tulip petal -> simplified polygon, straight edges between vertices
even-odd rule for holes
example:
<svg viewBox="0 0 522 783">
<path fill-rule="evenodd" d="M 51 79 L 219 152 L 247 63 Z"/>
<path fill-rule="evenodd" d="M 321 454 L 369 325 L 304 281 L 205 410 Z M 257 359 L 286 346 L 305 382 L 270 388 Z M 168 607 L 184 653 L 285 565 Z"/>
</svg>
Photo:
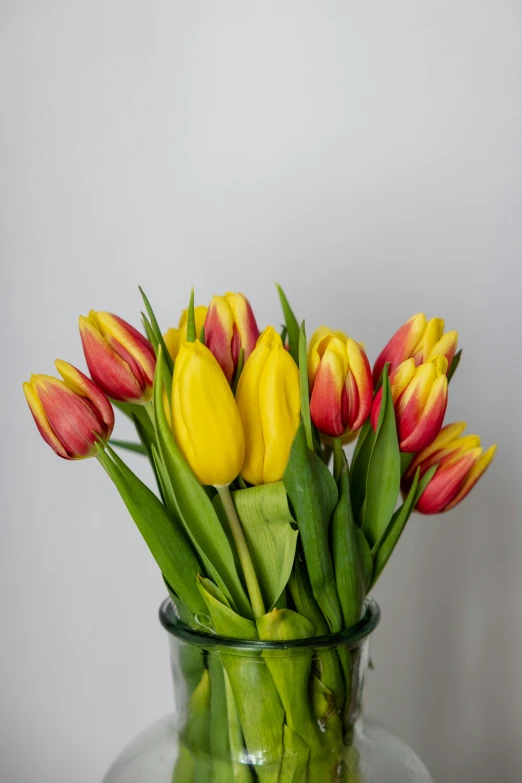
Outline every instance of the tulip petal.
<svg viewBox="0 0 522 783">
<path fill-rule="evenodd" d="M 69 456 L 73 458 L 92 456 L 95 452 L 96 437 L 93 433 L 104 436 L 103 427 L 90 405 L 66 386 L 64 382 L 50 376 L 42 375 L 34 375 L 31 379 L 31 383 L 42 405 L 45 415 L 50 426 Z"/>
<path fill-rule="evenodd" d="M 299 371 L 290 354 L 280 345 L 271 351 L 260 380 L 259 391 L 261 422 L 264 443 L 263 474 L 263 483 L 271 483 L 282 479 L 287 465 L 291 447 L 299 425 L 300 417 L 300 398 Z"/>
<path fill-rule="evenodd" d="M 466 475 L 477 461 L 482 449 L 477 449 L 452 462 L 438 469 L 420 497 L 416 507 L 422 514 L 435 514 L 444 511 L 451 502 L 458 494 Z"/>
<path fill-rule="evenodd" d="M 347 341 L 347 337 L 343 332 L 331 330 L 325 326 L 320 326 L 314 333 L 310 341 L 308 352 L 308 368 L 310 388 L 312 390 L 315 378 L 320 362 L 329 343 L 334 337 L 338 338 L 344 345 Z"/>
<path fill-rule="evenodd" d="M 236 392 L 236 401 L 243 425 L 245 437 L 245 459 L 241 470 L 241 474 L 245 480 L 252 484 L 257 485 L 264 483 L 264 464 L 265 448 L 261 415 L 259 390 L 262 376 L 270 355 L 270 345 L 260 341 L 263 335 L 259 338 L 257 347 L 249 359 L 248 370 L 242 372 Z"/>
<path fill-rule="evenodd" d="M 244 359 L 245 363 L 255 348 L 259 335 L 259 331 L 252 308 L 248 300 L 244 295 L 229 292 L 225 294 L 225 298 L 231 309 L 239 338 L 238 344 L 235 352 L 233 346 L 233 357 L 236 367 L 238 362 L 240 348 L 244 349 Z"/>
<path fill-rule="evenodd" d="M 43 439 L 55 452 L 59 456 L 65 459 L 72 459 L 62 445 L 52 429 L 48 421 L 42 404 L 38 396 L 30 382 L 24 382 L 23 389 L 26 399 L 37 427 Z"/>
<path fill-rule="evenodd" d="M 194 343 L 183 341 L 175 364 L 172 391 L 172 423 L 175 439 L 183 455 L 202 484 L 207 485 L 228 485 L 237 477 L 243 464 L 245 449 L 243 428 L 236 401 L 219 365 L 211 351 L 197 339 Z"/>
<path fill-rule="evenodd" d="M 392 395 L 392 399 L 395 404 L 400 396 L 414 377 L 416 370 L 414 359 L 410 358 L 400 364 L 390 375 L 390 382 Z M 371 423 L 372 427 L 376 432 L 382 399 L 382 387 L 380 387 L 376 393 L 373 403 L 371 413 Z"/>
<path fill-rule="evenodd" d="M 349 367 L 346 386 L 347 390 L 348 408 L 347 424 L 350 429 L 357 430 L 363 425 L 370 413 L 372 405 L 373 393 L 372 372 L 366 354 L 359 344 L 349 337 L 346 344 Z"/>
<path fill-rule="evenodd" d="M 345 382 L 348 370 L 348 356 L 345 346 L 339 339 L 334 337 L 329 342 L 323 354 L 316 374 L 310 402 L 310 411 L 313 423 L 322 432 L 332 437 L 339 437 L 346 431 L 348 424 L 349 402 Z M 352 403 L 356 402 L 353 395 L 357 393 L 357 388 L 351 389 Z"/>
<path fill-rule="evenodd" d="M 446 375 L 437 377 L 432 385 L 426 402 L 416 421 L 410 414 L 415 412 L 416 407 L 424 398 L 424 387 L 418 386 L 418 395 L 416 399 L 412 397 L 409 404 L 402 410 L 402 418 L 399 413 L 399 435 L 401 452 L 415 452 L 420 451 L 432 442 L 440 430 L 444 419 L 447 405 L 447 399 L 448 385 Z M 402 397 L 399 401 L 399 407 L 401 402 Z M 413 429 L 411 426 L 413 420 Z"/>
<path fill-rule="evenodd" d="M 77 394 L 85 398 L 91 402 L 98 416 L 105 426 L 104 438 L 108 438 L 111 434 L 114 426 L 114 412 L 110 403 L 107 398 L 90 378 L 69 363 L 62 360 L 56 360 L 55 365 L 68 388 Z"/>
<path fill-rule="evenodd" d="M 445 449 L 449 448 L 452 443 L 458 439 L 467 426 L 463 421 L 457 423 L 449 424 L 442 428 L 436 438 L 424 449 L 416 455 L 407 472 L 406 476 L 413 476 L 417 467 L 426 460 Z M 437 460 L 431 461 L 425 469 L 421 469 L 421 477 L 430 464 L 435 464 Z"/>
<path fill-rule="evenodd" d="M 214 355 L 222 369 L 229 383 L 232 382 L 235 368 L 232 353 L 232 344 L 234 332 L 234 318 L 232 310 L 225 297 L 214 296 L 210 304 L 205 321 L 205 345 Z"/>
<path fill-rule="evenodd" d="M 134 402 L 142 397 L 143 391 L 140 384 L 133 374 L 129 366 L 105 340 L 93 319 L 80 316 L 80 332 L 87 365 L 92 378 L 107 396 L 119 401 L 127 401 Z"/>
<path fill-rule="evenodd" d="M 413 357 L 417 366 L 427 361 L 432 356 L 436 356 L 433 352 L 433 348 L 441 338 L 444 332 L 444 320 L 440 318 L 433 318 L 428 321 L 421 339 L 413 352 Z"/>
<path fill-rule="evenodd" d="M 426 359 L 426 361 L 434 359 L 437 355 L 441 355 L 445 357 L 448 363 L 448 371 L 450 367 L 457 349 L 458 341 L 458 331 L 449 331 L 441 337 L 433 347 Z"/>
<path fill-rule="evenodd" d="M 176 328 L 170 328 L 163 336 L 165 344 L 173 361 L 175 361 L 180 348 L 181 340 L 181 330 Z"/>
<path fill-rule="evenodd" d="M 139 373 L 144 375 L 144 385 L 152 386 L 153 382 L 156 361 L 154 351 L 150 342 L 137 330 L 133 326 L 114 314 L 103 312 L 95 312 L 94 316 L 101 333 L 118 354 L 128 362 L 128 355 L 120 353 L 119 347 L 122 347 L 136 363 L 139 369 Z M 130 361 L 131 369 L 135 370 Z"/>
<path fill-rule="evenodd" d="M 445 510 L 450 510 L 464 499 L 484 473 L 491 463 L 496 453 L 497 446 L 493 445 L 479 457 L 467 475 L 457 495 L 446 506 Z"/>
<path fill-rule="evenodd" d="M 375 362 L 373 373 L 373 381 L 376 386 L 386 363 L 389 363 L 391 371 L 395 370 L 402 362 L 411 357 L 416 347 L 421 339 L 426 327 L 426 319 L 424 313 L 420 313 L 413 316 L 404 324 L 400 327 L 387 344 Z"/>
</svg>

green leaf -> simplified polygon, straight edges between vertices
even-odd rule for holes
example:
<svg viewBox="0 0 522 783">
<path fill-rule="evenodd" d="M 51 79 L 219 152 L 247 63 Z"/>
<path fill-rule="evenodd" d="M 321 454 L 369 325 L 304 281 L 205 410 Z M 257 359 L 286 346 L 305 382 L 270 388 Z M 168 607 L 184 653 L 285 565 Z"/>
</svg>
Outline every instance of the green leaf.
<svg viewBox="0 0 522 783">
<path fill-rule="evenodd" d="M 401 477 L 404 476 L 415 456 L 415 453 L 406 453 L 400 452 Z"/>
<path fill-rule="evenodd" d="M 297 611 L 309 621 L 315 629 L 315 636 L 327 635 L 328 631 L 328 625 L 313 595 L 306 568 L 298 555 L 295 561 L 294 569 L 288 585 L 291 596 Z M 345 685 L 339 659 L 336 650 L 326 651 L 316 651 L 314 663 L 318 670 L 321 681 L 335 696 L 336 709 L 341 709 L 345 698 Z"/>
<path fill-rule="evenodd" d="M 195 341 L 197 336 L 196 333 L 195 319 L 194 306 L 194 288 L 192 288 L 191 293 L 189 304 L 188 312 L 187 329 L 187 341 L 191 342 Z"/>
<path fill-rule="evenodd" d="M 234 503 L 240 519 L 249 550 L 260 585 L 265 605 L 272 608 L 283 591 L 289 579 L 293 566 L 298 535 L 288 505 L 288 498 L 282 482 L 276 482 L 233 492 Z"/>
<path fill-rule="evenodd" d="M 429 468 L 419 481 L 417 490 L 414 501 L 414 508 L 415 508 L 421 496 L 425 490 L 438 468 L 439 464 L 437 463 Z"/>
<path fill-rule="evenodd" d="M 285 724 L 283 734 L 283 740 L 284 752 L 279 783 L 301 783 L 308 780 L 307 771 L 310 749 L 309 745 L 295 732 Z"/>
<path fill-rule="evenodd" d="M 289 351 L 296 364 L 299 364 L 299 339 L 300 331 L 298 322 L 295 316 L 283 290 L 278 284 L 276 284 L 284 315 L 288 338 L 288 345 Z"/>
<path fill-rule="evenodd" d="M 183 532 L 173 523 L 160 500 L 125 464 L 107 445 L 105 449 L 97 444 L 97 457 L 114 483 L 165 578 L 193 615 L 201 611 L 205 611 L 205 604 L 202 600 L 197 587 L 196 578 L 201 569 L 192 549 Z"/>
<path fill-rule="evenodd" d="M 418 488 L 419 481 L 420 469 L 418 468 L 406 500 L 403 504 L 395 513 L 385 533 L 374 554 L 374 569 L 371 586 L 373 587 L 382 572 L 398 542 L 408 520 L 413 510 Z"/>
<path fill-rule="evenodd" d="M 241 763 L 239 759 L 245 756 L 244 747 L 243 733 L 241 728 L 240 719 L 230 681 L 225 668 L 224 674 L 225 688 L 228 717 L 228 729 L 234 777 L 233 779 L 234 783 L 253 783 L 253 777 L 249 767 L 245 763 Z"/>
<path fill-rule="evenodd" d="M 215 783 L 234 783 L 234 775 L 231 757 L 228 721 L 228 715 L 223 664 L 219 653 L 213 651 L 208 653 L 208 668 L 210 676 L 210 749 L 212 764 L 212 773 L 211 780 Z"/>
<path fill-rule="evenodd" d="M 212 765 L 210 751 L 210 703 L 211 692 L 209 671 L 205 668 L 200 682 L 189 700 L 187 722 L 181 734 L 180 743 L 188 752 L 193 761 L 193 776 L 186 779 L 198 783 L 204 783 L 211 779 Z M 174 780 L 179 781 L 179 772 L 176 768 Z M 179 759 L 183 759 L 181 753 Z M 188 762 L 181 762 L 185 765 Z"/>
<path fill-rule="evenodd" d="M 368 468 L 376 437 L 369 419 L 368 419 L 361 429 L 356 445 L 352 461 L 350 480 L 352 508 L 356 523 L 360 525 L 362 521 L 363 510 L 366 491 L 366 483 Z"/>
<path fill-rule="evenodd" d="M 353 625 L 360 619 L 364 597 L 364 577 L 362 571 L 363 567 L 357 541 L 356 527 L 353 516 L 351 504 L 348 465 L 345 453 L 341 451 L 341 470 L 337 485 L 338 489 L 339 500 L 332 517 L 332 531 L 331 535 L 335 576 L 337 588 L 343 619 L 343 626 L 347 628 Z"/>
<path fill-rule="evenodd" d="M 260 783 L 278 783 L 282 754 L 282 741 L 284 713 L 280 698 L 273 680 L 259 651 L 246 651 L 240 655 L 234 652 L 228 654 L 225 647 L 221 653 L 221 659 L 227 673 L 248 752 L 257 753 L 261 747 L 264 752 L 264 763 L 256 768 Z M 240 616 L 224 605 L 206 590 L 202 580 L 198 580 L 198 586 L 205 601 L 217 632 L 221 636 L 252 641 L 258 639 L 258 633 L 254 623 Z"/>
<path fill-rule="evenodd" d="M 252 609 L 239 577 L 230 543 L 209 497 L 184 459 L 175 442 L 165 416 L 163 405 L 163 388 L 161 383 L 163 359 L 163 352 L 159 350 L 154 387 L 154 407 L 157 437 L 161 455 L 174 495 L 179 517 L 186 531 L 202 560 L 208 574 L 224 593 L 231 605 L 246 617 L 253 617 Z"/>
<path fill-rule="evenodd" d="M 310 408 L 309 380 L 308 375 L 307 352 L 307 341 L 305 327 L 305 322 L 303 321 L 300 328 L 299 339 L 299 359 L 300 391 L 301 415 L 305 431 L 307 444 L 309 449 L 314 449 L 314 444 Z"/>
<path fill-rule="evenodd" d="M 356 527 L 355 532 L 360 556 L 361 568 L 361 572 L 363 580 L 365 595 L 368 591 L 371 583 L 374 565 L 373 557 L 367 540 L 360 527 Z"/>
<path fill-rule="evenodd" d="M 151 343 L 153 347 L 155 353 L 157 356 L 158 345 L 158 341 L 155 335 L 150 322 L 146 315 L 142 311 L 141 313 L 142 319 L 146 334 L 148 339 Z"/>
<path fill-rule="evenodd" d="M 241 616 L 231 608 L 227 601 L 225 604 L 218 594 L 216 586 L 210 587 L 209 581 L 198 576 L 197 581 L 197 587 L 205 603 L 215 628 L 217 634 L 226 637 L 247 640 L 254 640 L 258 639 L 258 633 L 254 622 Z"/>
<path fill-rule="evenodd" d="M 198 584 L 200 592 L 204 591 L 224 606 L 230 608 L 230 605 L 226 597 L 216 584 L 207 578 L 199 576 L 198 579 Z"/>
<path fill-rule="evenodd" d="M 162 349 L 165 359 L 165 363 L 170 375 L 172 376 L 173 368 L 174 364 L 172 358 L 171 358 L 164 340 L 162 332 L 150 303 L 142 288 L 138 287 L 144 302 L 150 321 L 150 325 L 154 335 L 157 345 L 156 350 Z"/>
<path fill-rule="evenodd" d="M 283 482 L 292 504 L 301 536 L 307 568 L 314 596 L 328 622 L 331 631 L 335 632 L 341 629 L 342 625 L 341 611 L 338 599 L 328 540 L 329 521 L 338 499 L 337 487 L 331 474 L 318 455 L 307 447 L 304 425 L 301 423 L 293 443 Z"/>
<path fill-rule="evenodd" d="M 298 554 L 295 559 L 294 567 L 288 585 L 292 600 L 298 612 L 308 620 L 315 627 L 315 635 L 319 636 L 328 634 L 328 626 L 324 617 L 314 597 L 306 569 Z"/>
<path fill-rule="evenodd" d="M 458 367 L 461 360 L 462 352 L 461 348 L 454 356 L 447 375 L 448 383 L 449 383 Z"/>
<path fill-rule="evenodd" d="M 110 439 L 109 443 L 112 446 L 147 456 L 148 453 L 146 448 L 140 443 L 123 440 Z"/>
<path fill-rule="evenodd" d="M 365 508 L 362 529 L 370 545 L 373 546 L 379 539 L 389 522 L 396 506 L 400 488 L 401 468 L 396 421 L 388 373 L 386 368 L 383 373 L 383 391 L 382 402 L 375 441 L 369 463 L 366 484 Z"/>
<path fill-rule="evenodd" d="M 303 739 L 314 750 L 321 748 L 321 734 L 313 713 L 309 696 L 309 681 L 312 663 L 312 648 L 303 648 L 295 650 L 289 649 L 282 650 L 268 649 L 262 653 L 274 681 L 283 705 L 287 725 Z M 278 610 L 276 609 L 257 619 L 257 626 L 260 638 L 264 641 L 286 641 L 314 637 L 315 629 L 304 617 L 289 609 Z"/>
</svg>

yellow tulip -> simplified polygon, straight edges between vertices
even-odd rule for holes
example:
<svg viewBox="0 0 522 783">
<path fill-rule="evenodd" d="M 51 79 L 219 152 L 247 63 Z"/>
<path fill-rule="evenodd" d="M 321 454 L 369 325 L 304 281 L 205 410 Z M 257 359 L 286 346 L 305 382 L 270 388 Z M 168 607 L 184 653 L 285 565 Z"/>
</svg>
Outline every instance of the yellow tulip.
<svg viewBox="0 0 522 783">
<path fill-rule="evenodd" d="M 187 339 L 188 309 L 185 309 L 182 314 L 177 328 L 170 328 L 164 335 L 165 344 L 174 362 L 179 351 L 182 342 Z M 201 305 L 194 308 L 194 316 L 196 333 L 196 337 L 199 338 L 201 334 L 201 330 L 205 323 L 208 307 Z"/>
<path fill-rule="evenodd" d="M 245 480 L 256 485 L 278 481 L 283 477 L 293 441 L 299 425 L 300 405 L 299 371 L 293 359 L 284 348 L 280 336 L 269 326 L 258 339 L 256 347 L 245 366 L 241 375 L 236 394 L 236 399 L 245 432 L 245 459 L 241 472 Z"/>
<path fill-rule="evenodd" d="M 176 442 L 186 460 L 202 484 L 218 486 L 227 485 L 236 478 L 242 467 L 245 451 L 245 441 L 242 423 L 232 391 L 215 357 L 200 341 L 190 342 L 182 341 L 175 363 L 172 390 L 172 428 Z"/>
</svg>

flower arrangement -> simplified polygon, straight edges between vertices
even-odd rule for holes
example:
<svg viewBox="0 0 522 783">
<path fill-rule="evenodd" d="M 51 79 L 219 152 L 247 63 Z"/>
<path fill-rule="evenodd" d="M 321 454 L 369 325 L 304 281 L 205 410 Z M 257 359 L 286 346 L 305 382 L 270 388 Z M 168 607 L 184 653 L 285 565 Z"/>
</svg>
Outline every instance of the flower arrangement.
<svg viewBox="0 0 522 783">
<path fill-rule="evenodd" d="M 478 435 L 464 435 L 465 423 L 444 424 L 449 383 L 460 361 L 457 332 L 445 332 L 443 319 L 416 314 L 397 330 L 371 367 L 362 345 L 342 332 L 320 327 L 307 343 L 304 322 L 299 323 L 283 291 L 278 286 L 285 322 L 280 334 L 270 325 L 260 333 L 251 305 L 242 293 L 214 296 L 208 307 L 194 307 L 194 293 L 177 327 L 162 333 L 145 293 L 144 335 L 114 314 L 92 311 L 80 320 L 80 333 L 90 377 L 63 360 L 55 363 L 61 379 L 34 374 L 23 389 L 40 434 L 58 456 L 71 461 L 95 456 L 114 484 L 157 563 L 181 621 L 202 632 L 236 639 L 280 642 L 336 634 L 360 621 L 365 598 L 388 562 L 413 511 L 431 515 L 451 509 L 466 496 L 493 460 L 495 445 L 483 452 Z M 290 745 L 301 775 L 285 779 L 315 782 L 356 778 L 340 777 L 352 728 L 346 703 L 353 663 L 348 655 L 305 665 L 296 657 L 290 685 L 280 675 L 275 658 L 266 657 L 263 677 L 256 686 L 263 691 L 263 708 L 240 667 L 221 658 L 229 699 L 222 715 L 232 734 L 232 717 L 239 719 L 239 742 L 249 753 L 261 740 L 272 766 L 258 772 L 259 780 L 282 780 Z M 117 448 L 140 452 L 150 460 L 157 484 L 156 491 L 148 487 L 119 456 Z M 113 440 L 114 407 L 134 421 L 137 442 Z M 196 780 L 191 752 L 179 757 L 173 781 Z M 195 722 L 203 692 L 213 685 L 206 671 L 193 691 Z M 356 440 L 350 465 L 343 446 Z M 222 780 L 253 780 L 236 773 Z"/>
</svg>

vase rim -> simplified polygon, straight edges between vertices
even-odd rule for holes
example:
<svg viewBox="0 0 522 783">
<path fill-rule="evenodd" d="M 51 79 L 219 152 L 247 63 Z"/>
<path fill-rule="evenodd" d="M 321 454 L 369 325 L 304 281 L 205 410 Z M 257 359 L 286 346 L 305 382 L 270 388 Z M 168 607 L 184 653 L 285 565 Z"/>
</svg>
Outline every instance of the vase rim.
<svg viewBox="0 0 522 783">
<path fill-rule="evenodd" d="M 282 650 L 308 648 L 356 647 L 373 632 L 379 623 L 381 615 L 379 605 L 372 597 L 367 596 L 364 601 L 362 617 L 357 623 L 348 628 L 335 633 L 314 637 L 295 640 L 275 641 L 245 640 L 211 634 L 197 629 L 184 623 L 179 617 L 174 603 L 171 598 L 166 598 L 162 603 L 159 610 L 159 618 L 162 625 L 167 632 L 177 638 L 194 645 L 209 649 L 218 647 L 223 648 L 233 648 L 237 650 L 252 650 L 277 649 Z"/>
</svg>

